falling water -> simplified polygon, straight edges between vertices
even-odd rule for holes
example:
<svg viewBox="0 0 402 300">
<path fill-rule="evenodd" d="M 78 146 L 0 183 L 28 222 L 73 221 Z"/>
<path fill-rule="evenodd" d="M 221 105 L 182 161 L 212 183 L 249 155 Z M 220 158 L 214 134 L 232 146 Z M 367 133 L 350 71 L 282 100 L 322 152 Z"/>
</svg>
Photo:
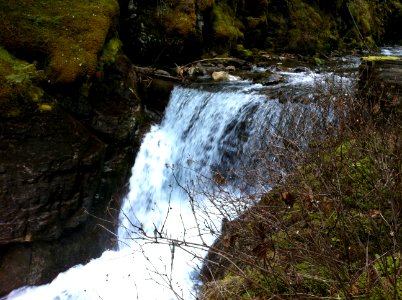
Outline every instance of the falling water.
<svg viewBox="0 0 402 300">
<path fill-rule="evenodd" d="M 162 124 L 153 126 L 144 139 L 133 167 L 129 193 L 124 201 L 120 215 L 119 244 L 118 249 L 104 252 L 102 256 L 84 265 L 78 265 L 61 274 L 50 284 L 37 287 L 26 287 L 12 292 L 7 299 L 55 299 L 59 300 L 76 299 L 194 299 L 197 270 L 200 266 L 200 260 L 205 254 L 205 245 L 213 243 L 213 233 L 219 231 L 221 218 L 210 206 L 208 214 L 205 210 L 209 205 L 195 189 L 206 191 L 213 189 L 213 177 L 216 172 L 230 177 L 230 171 L 246 164 L 253 164 L 253 153 L 264 147 L 269 139 L 286 131 L 292 139 L 303 140 L 310 130 L 313 117 L 323 113 L 318 106 L 311 104 L 282 103 L 265 95 L 263 87 L 245 82 L 233 84 L 191 87 L 174 87 Z M 227 182 L 228 190 L 239 196 L 245 189 L 229 187 L 237 181 L 235 177 Z M 235 217 L 237 211 L 228 212 Z"/>
</svg>

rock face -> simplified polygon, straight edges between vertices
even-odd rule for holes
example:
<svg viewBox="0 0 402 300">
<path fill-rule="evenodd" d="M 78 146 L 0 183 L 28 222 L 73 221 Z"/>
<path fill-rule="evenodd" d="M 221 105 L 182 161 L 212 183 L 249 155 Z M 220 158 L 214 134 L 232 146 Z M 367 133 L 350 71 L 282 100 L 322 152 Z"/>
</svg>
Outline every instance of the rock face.
<svg viewBox="0 0 402 300">
<path fill-rule="evenodd" d="M 120 54 L 116 55 L 113 64 L 103 66 L 102 76 L 94 77 L 88 81 L 38 87 L 34 81 L 40 80 L 34 66 L 11 57 L 2 50 L 0 64 L 7 73 L 0 73 L 0 141 L 0 297 L 20 286 L 45 283 L 59 273 L 76 264 L 87 262 L 115 244 L 114 238 L 106 229 L 113 232 L 121 198 L 125 191 L 136 150 L 140 142 L 141 130 L 146 124 L 146 118 L 141 108 L 140 100 L 137 95 L 137 79 L 135 71 L 128 58 Z M 30 74 L 18 73 L 22 65 Z"/>
<path fill-rule="evenodd" d="M 2 203 L 0 231 L 0 244 L 15 242 L 29 242 L 33 240 L 51 240 L 59 238 L 64 230 L 74 228 L 87 218 L 86 210 L 90 209 L 100 175 L 105 153 L 105 144 L 88 131 L 84 126 L 66 114 L 60 108 L 54 108 L 50 111 L 22 115 L 16 119 L 10 119 L 2 122 L 1 173 L 1 183 L 0 196 Z M 23 124 L 21 120 L 29 120 L 29 124 Z"/>
</svg>

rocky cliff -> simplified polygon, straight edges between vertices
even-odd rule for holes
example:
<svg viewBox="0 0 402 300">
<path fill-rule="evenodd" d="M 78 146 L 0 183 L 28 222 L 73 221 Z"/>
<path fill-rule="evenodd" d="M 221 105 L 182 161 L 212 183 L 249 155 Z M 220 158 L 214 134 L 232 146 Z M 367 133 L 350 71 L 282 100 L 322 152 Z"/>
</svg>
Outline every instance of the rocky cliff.
<svg viewBox="0 0 402 300">
<path fill-rule="evenodd" d="M 114 26 L 118 21 L 118 4 L 114 0 L 89 2 L 71 0 L 54 2 L 40 1 L 5 1 L 0 4 L 0 165 L 0 297 L 19 286 L 46 283 L 61 271 L 100 255 L 104 249 L 115 244 L 114 238 L 107 230 L 113 232 L 120 200 L 124 193 L 139 141 L 141 128 L 147 121 L 137 94 L 137 78 L 133 66 L 127 57 L 121 53 L 121 42 L 116 38 Z"/>
</svg>

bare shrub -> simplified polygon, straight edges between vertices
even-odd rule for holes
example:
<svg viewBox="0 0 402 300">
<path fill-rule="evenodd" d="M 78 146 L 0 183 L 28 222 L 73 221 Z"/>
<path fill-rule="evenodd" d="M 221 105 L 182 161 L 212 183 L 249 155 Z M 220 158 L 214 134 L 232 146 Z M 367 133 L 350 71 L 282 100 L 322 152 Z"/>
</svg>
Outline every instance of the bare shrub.
<svg viewBox="0 0 402 300">
<path fill-rule="evenodd" d="M 401 265 L 402 219 L 402 155 L 401 124 L 398 116 L 377 114 L 373 115 L 364 100 L 335 94 L 330 96 L 336 101 L 328 102 L 331 111 L 337 115 L 336 130 L 326 131 L 318 130 L 308 149 L 293 152 L 292 166 L 281 180 L 277 180 L 274 189 L 266 194 L 258 195 L 256 204 L 226 226 L 207 257 L 201 274 L 204 284 L 200 299 L 264 299 L 345 298 L 399 299 L 402 295 Z M 272 170 L 272 162 L 261 158 L 262 169 Z M 290 155 L 288 151 L 276 155 Z"/>
</svg>

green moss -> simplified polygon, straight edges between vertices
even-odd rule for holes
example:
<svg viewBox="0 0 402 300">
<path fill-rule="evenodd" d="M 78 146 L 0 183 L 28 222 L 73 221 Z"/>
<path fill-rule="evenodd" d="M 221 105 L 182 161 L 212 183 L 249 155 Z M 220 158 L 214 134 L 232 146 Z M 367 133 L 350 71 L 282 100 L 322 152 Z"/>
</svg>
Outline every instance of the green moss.
<svg viewBox="0 0 402 300">
<path fill-rule="evenodd" d="M 38 107 L 39 111 L 44 112 L 48 111 L 52 111 L 53 108 L 51 104 L 45 103 L 41 104 L 39 104 Z"/>
<path fill-rule="evenodd" d="M 232 9 L 224 2 L 220 2 L 214 6 L 213 13 L 215 19 L 213 27 L 215 38 L 231 41 L 235 41 L 238 39 L 243 37 L 243 34 L 241 30 L 242 25 L 239 20 L 237 20 Z"/>
<path fill-rule="evenodd" d="M 291 24 L 288 35 L 289 35 L 288 46 L 291 50 L 304 53 L 313 54 L 319 52 L 328 52 L 338 41 L 339 37 L 335 28 L 335 23 L 328 15 L 324 14 L 318 9 L 306 3 L 297 0 L 293 0 L 289 8 L 289 16 Z"/>
<path fill-rule="evenodd" d="M 16 58 L 3 48 L 0 46 L 0 98 L 6 99 L 7 98 L 13 98 L 15 94 L 20 94 L 27 93 L 33 101 L 40 99 L 43 94 L 43 91 L 32 84 L 33 81 L 37 81 L 42 79 L 42 75 L 40 71 L 37 71 L 34 65 L 22 60 Z M 39 89 L 42 92 L 38 92 Z"/>
<path fill-rule="evenodd" d="M 36 58 L 46 56 L 45 65 L 46 73 L 50 80 L 58 82 L 70 82 L 81 76 L 93 74 L 96 69 L 98 52 L 102 49 L 106 35 L 115 17 L 118 13 L 118 5 L 116 0 L 85 1 L 75 0 L 57 0 L 53 1 L 47 0 L 40 1 L 20 0 L 13 1 L 0 1 L 0 17 L 2 21 L 2 29 L 0 33 L 0 41 L 7 49 L 16 49 L 20 53 L 30 56 L 32 52 Z"/>
<path fill-rule="evenodd" d="M 244 46 L 240 44 L 236 46 L 236 56 L 243 59 L 249 59 L 253 57 L 253 52 L 249 49 L 244 48 Z"/>
<path fill-rule="evenodd" d="M 44 91 L 40 88 L 35 86 L 31 86 L 27 92 L 27 93 L 30 99 L 34 102 L 39 102 L 43 99 L 44 95 Z"/>
<path fill-rule="evenodd" d="M 195 33 L 196 29 L 196 12 L 195 1 L 190 0 L 182 1 L 177 0 L 173 0 L 158 7 L 158 14 L 161 20 L 163 26 L 166 32 L 171 35 L 178 35 L 182 37 L 185 37 Z"/>
<path fill-rule="evenodd" d="M 350 141 L 346 141 L 337 147 L 335 152 L 337 156 L 342 158 L 344 155 L 350 153 L 350 149 L 351 150 L 353 145 L 355 144 L 355 140 L 348 140 Z"/>
<path fill-rule="evenodd" d="M 371 32 L 372 15 L 371 13 L 370 6 L 368 2 L 364 0 L 353 0 L 348 3 L 348 7 L 350 12 L 355 20 L 358 26 L 358 28 L 364 36 L 369 35 Z"/>
<path fill-rule="evenodd" d="M 41 72 L 36 69 L 35 65 L 16 58 L 4 49 L 0 47 L 0 116 L 10 118 L 20 117 L 25 111 L 33 111 L 37 109 L 40 111 L 49 111 L 53 108 L 47 103 L 43 102 L 46 97 L 44 91 L 34 84 L 44 79 Z"/>
<path fill-rule="evenodd" d="M 215 2 L 214 0 L 197 0 L 197 6 L 200 11 L 203 11 L 213 6 Z"/>
<path fill-rule="evenodd" d="M 32 78 L 37 76 L 37 72 L 34 65 L 22 60 L 17 59 L 4 49 L 0 47 L 0 58 L 1 74 L 8 84 L 21 84 L 27 82 L 29 82 Z"/>
<path fill-rule="evenodd" d="M 400 60 L 402 59 L 401 57 L 393 56 L 369 56 L 365 57 L 361 57 L 362 61 L 385 61 L 389 60 L 391 61 Z"/>
<path fill-rule="evenodd" d="M 246 17 L 247 28 L 250 29 L 254 29 L 258 27 L 258 26 L 265 25 L 267 21 L 267 19 L 265 15 L 257 17 L 250 16 Z"/>
<path fill-rule="evenodd" d="M 118 55 L 121 50 L 122 46 L 122 43 L 118 37 L 114 37 L 107 42 L 102 51 L 102 53 L 99 60 L 99 65 L 100 69 L 102 69 L 106 66 L 113 64 L 115 62 Z"/>
<path fill-rule="evenodd" d="M 204 291 L 202 293 L 202 299 L 207 300 L 213 300 L 217 299 L 224 300 L 236 299 L 240 299 L 241 295 L 245 292 L 244 285 L 245 280 L 244 277 L 235 275 L 229 272 L 228 271 L 223 279 L 215 281 L 210 283 L 204 287 Z"/>
<path fill-rule="evenodd" d="M 187 36 L 195 32 L 196 17 L 194 13 L 190 14 L 183 12 L 171 10 L 164 16 L 164 20 L 163 22 L 166 29 L 168 33 L 181 35 L 182 36 Z"/>
</svg>

